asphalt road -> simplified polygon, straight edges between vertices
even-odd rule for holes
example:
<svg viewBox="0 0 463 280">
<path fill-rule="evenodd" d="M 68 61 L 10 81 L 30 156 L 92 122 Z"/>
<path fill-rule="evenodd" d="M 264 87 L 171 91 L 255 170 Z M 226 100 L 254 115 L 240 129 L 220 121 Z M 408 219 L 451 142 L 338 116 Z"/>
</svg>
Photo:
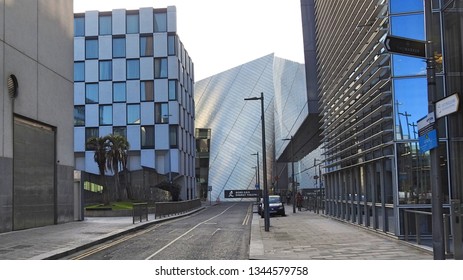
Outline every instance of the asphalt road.
<svg viewBox="0 0 463 280">
<path fill-rule="evenodd" d="M 249 249 L 252 212 L 252 204 L 248 202 L 240 203 L 222 203 L 208 208 L 192 215 L 154 225 L 146 229 L 135 232 L 75 254 L 66 259 L 110 260 L 145 260 L 149 259 L 168 260 L 249 260 Z"/>
</svg>

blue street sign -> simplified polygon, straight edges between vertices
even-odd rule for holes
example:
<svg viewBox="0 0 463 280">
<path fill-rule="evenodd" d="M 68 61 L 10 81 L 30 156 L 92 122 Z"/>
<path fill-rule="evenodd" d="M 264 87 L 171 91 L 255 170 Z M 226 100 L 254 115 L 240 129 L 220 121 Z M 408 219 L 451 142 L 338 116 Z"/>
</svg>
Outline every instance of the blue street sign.
<svg viewBox="0 0 463 280">
<path fill-rule="evenodd" d="M 438 146 L 437 133 L 436 129 L 434 129 L 427 132 L 421 136 L 419 136 L 419 144 L 420 152 L 423 153 L 437 147 Z"/>
<path fill-rule="evenodd" d="M 259 184 L 256 184 L 255 187 L 258 191 L 260 188 Z"/>
</svg>

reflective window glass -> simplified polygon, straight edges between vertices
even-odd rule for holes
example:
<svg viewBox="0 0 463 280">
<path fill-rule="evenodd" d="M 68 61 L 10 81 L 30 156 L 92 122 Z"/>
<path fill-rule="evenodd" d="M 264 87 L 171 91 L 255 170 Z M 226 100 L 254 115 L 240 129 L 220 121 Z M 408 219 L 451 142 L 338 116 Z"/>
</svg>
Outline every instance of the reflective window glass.
<svg viewBox="0 0 463 280">
<path fill-rule="evenodd" d="M 74 82 L 85 81 L 85 63 L 83 62 L 75 62 L 74 65 Z"/>
<path fill-rule="evenodd" d="M 126 39 L 123 37 L 114 37 L 113 40 L 113 57 L 116 58 L 121 58 L 126 56 Z"/>
<path fill-rule="evenodd" d="M 168 55 L 176 55 L 176 36 L 174 35 L 169 35 L 168 38 Z"/>
<path fill-rule="evenodd" d="M 169 100 L 177 100 L 177 81 L 175 80 L 169 80 L 168 83 L 168 96 Z"/>
<path fill-rule="evenodd" d="M 127 138 L 127 129 L 124 125 L 123 127 L 113 127 L 113 134 L 115 135 L 124 136 L 122 137 Z"/>
<path fill-rule="evenodd" d="M 105 15 L 99 17 L 99 34 L 102 35 L 108 35 L 112 33 L 112 19 L 111 15 Z"/>
<path fill-rule="evenodd" d="M 126 100 L 126 83 L 124 82 L 116 82 L 118 83 L 113 83 L 113 102 L 125 102 Z"/>
<path fill-rule="evenodd" d="M 75 17 L 74 20 L 74 36 L 78 37 L 85 36 L 85 18 L 83 17 Z"/>
<path fill-rule="evenodd" d="M 99 79 L 102 80 L 111 80 L 112 78 L 112 61 L 99 61 Z"/>
<path fill-rule="evenodd" d="M 168 73 L 167 72 L 167 65 L 168 63 L 167 58 L 155 58 L 154 61 L 154 68 L 155 73 L 154 77 L 157 78 L 167 78 Z"/>
<path fill-rule="evenodd" d="M 142 81 L 140 84 L 140 95 L 141 101 L 154 101 L 154 85 L 153 81 Z"/>
<path fill-rule="evenodd" d="M 154 32 L 167 32 L 167 14 L 165 13 L 159 13 L 155 12 L 154 15 Z"/>
<path fill-rule="evenodd" d="M 98 138 L 99 136 L 99 128 L 97 127 L 89 127 L 85 128 L 85 134 L 86 144 L 90 138 Z M 86 145 L 86 150 L 95 150 L 93 149 L 95 148 L 90 145 Z"/>
<path fill-rule="evenodd" d="M 127 14 L 126 17 L 126 32 L 129 34 L 134 33 L 138 33 L 139 31 L 139 15 L 137 14 Z"/>
<path fill-rule="evenodd" d="M 169 122 L 169 118 L 168 103 L 156 103 L 155 106 L 155 115 L 156 115 L 155 119 L 156 123 L 160 123 L 159 124 L 163 123 L 167 123 Z"/>
<path fill-rule="evenodd" d="M 394 99 L 395 115 L 396 139 L 399 140 L 418 139 L 417 121 L 426 116 L 428 112 L 427 81 L 425 77 L 419 78 L 408 78 L 394 79 L 393 82 L 395 101 Z"/>
<path fill-rule="evenodd" d="M 397 77 L 398 76 L 424 75 L 426 75 L 427 67 L 426 62 L 424 59 L 407 56 L 400 55 L 394 54 L 392 59 L 393 63 L 392 65 L 393 71 L 393 76 Z"/>
<path fill-rule="evenodd" d="M 144 149 L 153 149 L 154 147 L 154 126 L 141 126 L 141 148 Z"/>
<path fill-rule="evenodd" d="M 99 90 L 98 83 L 90 83 L 85 85 L 85 95 L 86 103 L 89 104 L 98 103 L 99 97 L 98 99 L 99 94 Z"/>
<path fill-rule="evenodd" d="M 413 14 L 415 15 L 391 16 L 391 31 L 392 35 L 408 38 L 419 40 L 425 40 L 424 19 L 424 14 Z"/>
<path fill-rule="evenodd" d="M 401 0 L 390 0 L 390 13 L 393 14 L 397 13 L 416 12 L 423 11 L 423 0 L 405 0 L 407 1 Z"/>
<path fill-rule="evenodd" d="M 74 106 L 74 126 L 85 126 L 85 106 Z"/>
<path fill-rule="evenodd" d="M 86 39 L 85 42 L 85 55 L 86 59 L 97 59 L 98 57 L 98 39 Z"/>
<path fill-rule="evenodd" d="M 178 146 L 178 126 L 176 125 L 171 125 L 173 126 L 169 126 L 169 142 L 170 148 L 177 148 Z"/>
<path fill-rule="evenodd" d="M 113 117 L 112 109 L 112 105 L 100 105 L 99 108 L 99 124 L 102 125 L 112 125 L 112 115 Z"/>
<path fill-rule="evenodd" d="M 126 72 L 127 78 L 128 80 L 133 79 L 139 79 L 140 73 L 140 69 L 139 60 L 137 59 L 131 59 L 126 61 L 126 68 L 127 66 Z"/>
<path fill-rule="evenodd" d="M 138 104 L 128 104 L 127 107 L 127 124 L 140 124 L 140 105 Z"/>
<path fill-rule="evenodd" d="M 153 46 L 153 36 L 151 35 L 142 35 L 144 36 L 140 36 L 140 56 L 153 56 L 154 47 Z"/>
</svg>

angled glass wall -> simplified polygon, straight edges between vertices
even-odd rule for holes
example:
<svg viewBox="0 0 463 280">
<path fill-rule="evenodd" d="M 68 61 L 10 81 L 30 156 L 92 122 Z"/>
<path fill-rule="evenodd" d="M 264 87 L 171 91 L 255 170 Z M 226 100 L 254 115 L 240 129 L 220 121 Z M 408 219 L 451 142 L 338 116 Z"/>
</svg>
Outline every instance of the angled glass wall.
<svg viewBox="0 0 463 280">
<path fill-rule="evenodd" d="M 273 113 L 274 109 L 273 64 L 274 55 L 268 55 L 202 80 L 195 84 L 196 119 L 194 127 L 211 129 L 209 177 L 209 184 L 212 188 L 211 196 L 213 201 L 224 200 L 224 190 L 234 190 L 255 189 L 256 175 L 256 155 L 251 155 L 259 151 L 260 157 L 260 170 L 262 170 L 262 142 L 261 119 L 261 105 L 260 100 L 254 101 L 245 101 L 244 98 L 259 97 L 262 91 L 264 95 L 267 158 L 268 182 L 270 182 L 273 159 L 274 139 Z"/>
</svg>

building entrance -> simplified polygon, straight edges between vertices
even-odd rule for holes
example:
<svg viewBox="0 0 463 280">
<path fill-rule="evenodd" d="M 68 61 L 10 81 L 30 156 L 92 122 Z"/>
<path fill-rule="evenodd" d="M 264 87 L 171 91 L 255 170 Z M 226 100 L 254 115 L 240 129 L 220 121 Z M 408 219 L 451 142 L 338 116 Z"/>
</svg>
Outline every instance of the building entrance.
<svg viewBox="0 0 463 280">
<path fill-rule="evenodd" d="M 55 222 L 56 189 L 55 184 L 55 133 L 54 128 L 20 118 L 15 117 L 14 123 L 13 180 L 13 230 L 18 230 L 54 224 Z"/>
</svg>

